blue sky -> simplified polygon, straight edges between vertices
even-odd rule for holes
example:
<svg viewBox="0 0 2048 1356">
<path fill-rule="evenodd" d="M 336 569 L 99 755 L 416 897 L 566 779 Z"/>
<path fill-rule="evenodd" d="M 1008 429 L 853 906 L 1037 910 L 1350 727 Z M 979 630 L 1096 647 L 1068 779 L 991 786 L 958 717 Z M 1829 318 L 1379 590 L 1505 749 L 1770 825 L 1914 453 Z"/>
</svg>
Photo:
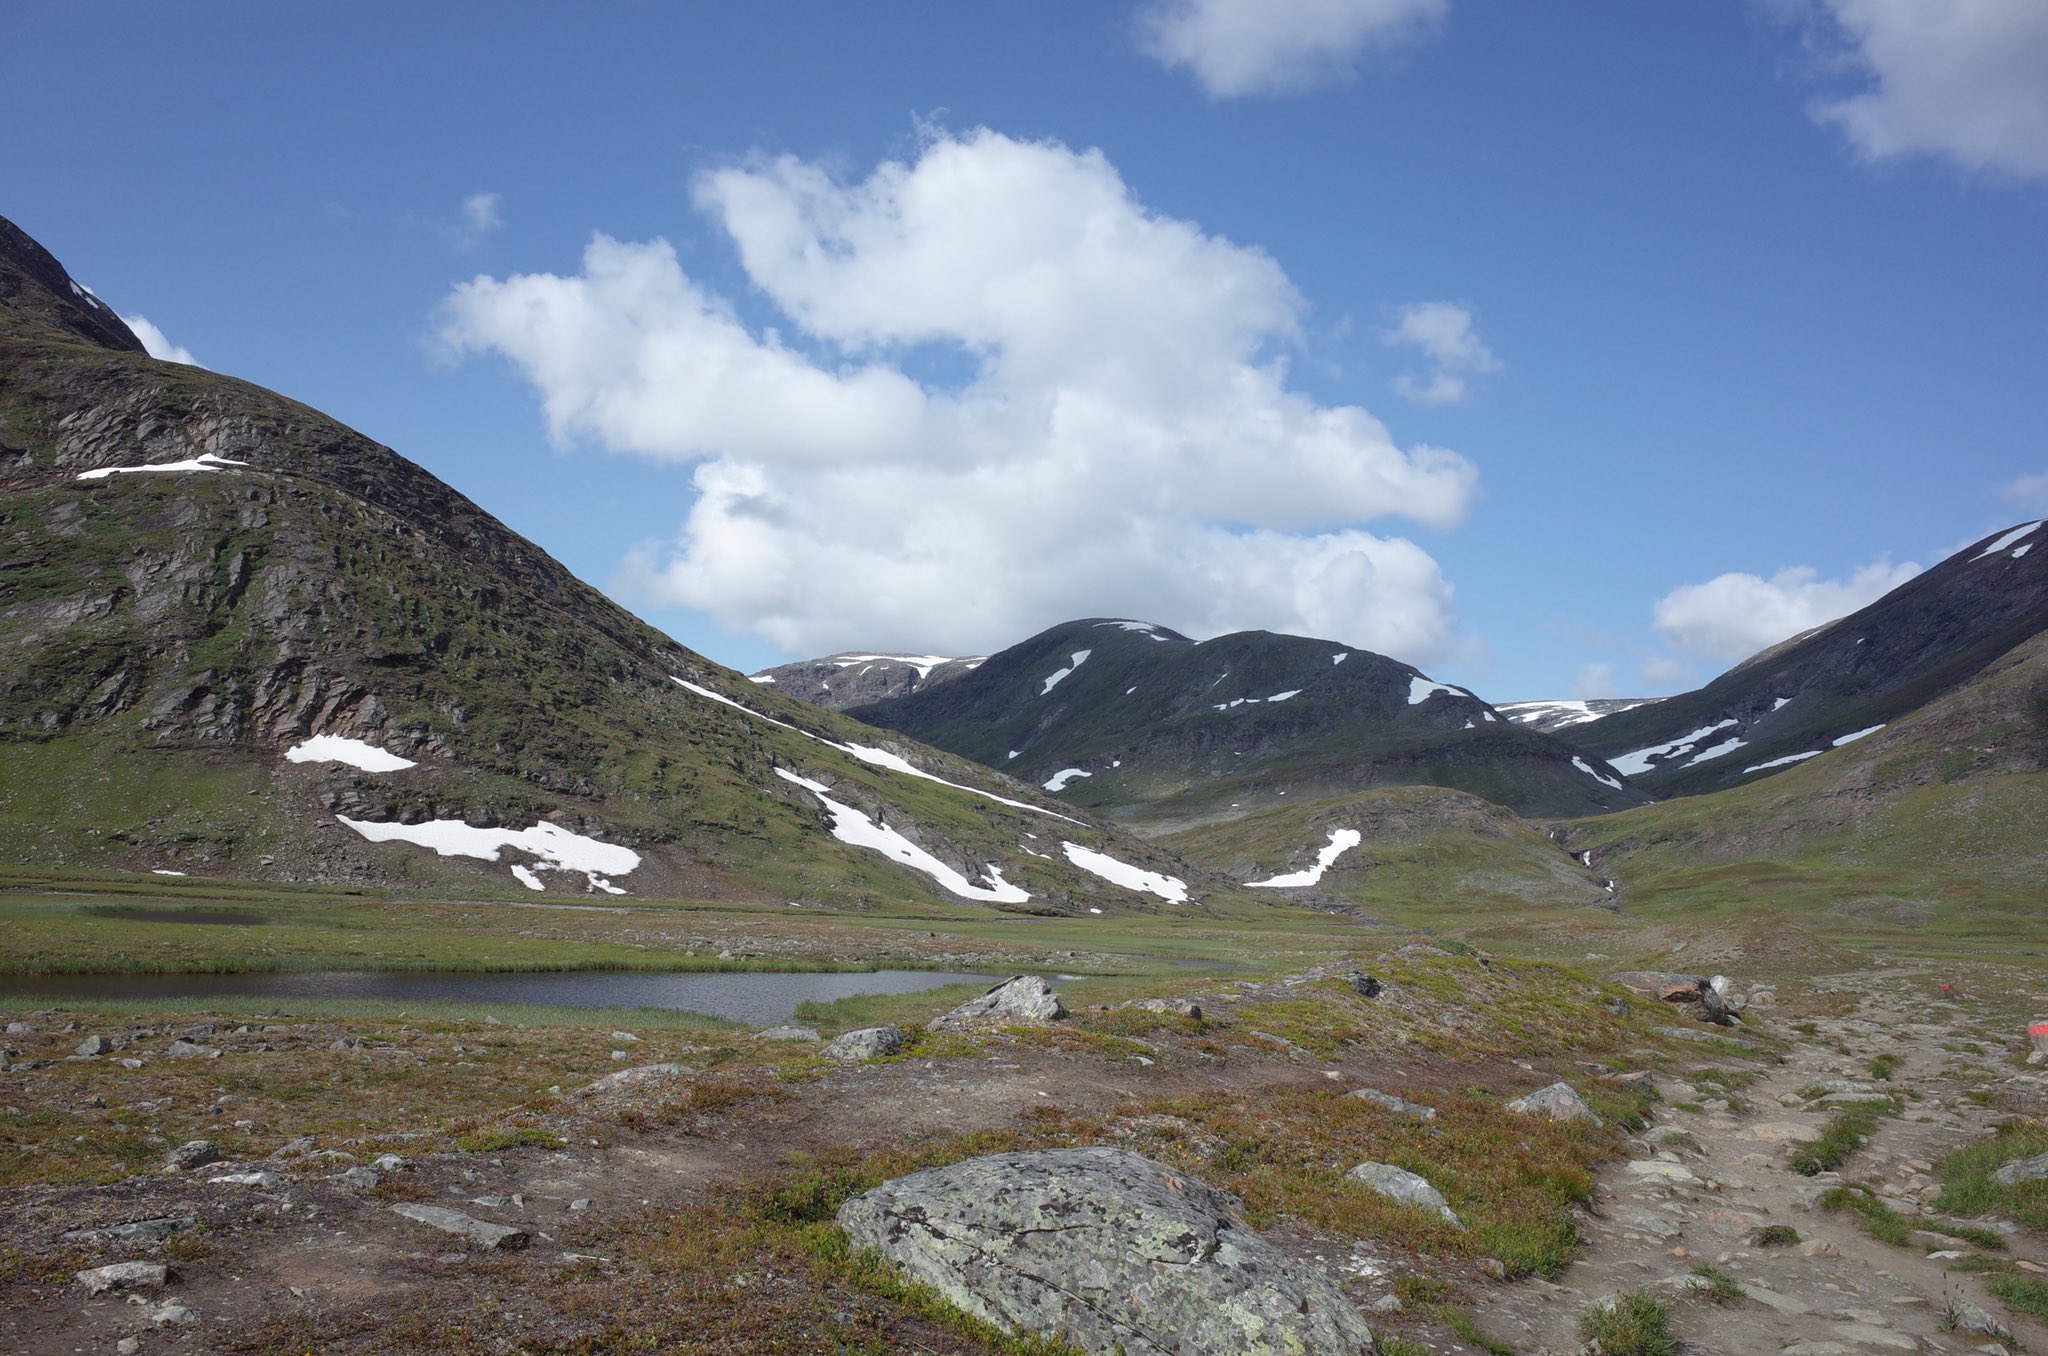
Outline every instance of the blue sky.
<svg viewBox="0 0 2048 1356">
<path fill-rule="evenodd" d="M 684 643 L 742 669 L 844 647 L 979 652 L 1078 614 L 1139 615 L 1198 635 L 1263 625 L 1381 649 L 1495 699 L 1667 692 L 1698 684 L 1753 647 L 1858 605 L 1972 539 L 2048 511 L 2048 9 L 2034 0 L 1759 0 L 1751 4 L 1516 4 L 1475 0 L 1145 0 L 1141 3 L 88 5 L 15 0 L 0 207 L 112 304 L 207 364 L 318 406 L 423 464 Z"/>
</svg>

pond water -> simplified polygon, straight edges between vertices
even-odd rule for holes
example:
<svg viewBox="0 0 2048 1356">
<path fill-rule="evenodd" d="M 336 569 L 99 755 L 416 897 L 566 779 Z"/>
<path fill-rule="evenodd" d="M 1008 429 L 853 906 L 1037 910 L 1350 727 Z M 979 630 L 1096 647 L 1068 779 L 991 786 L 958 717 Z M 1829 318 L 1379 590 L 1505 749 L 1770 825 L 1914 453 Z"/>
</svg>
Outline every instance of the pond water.
<svg viewBox="0 0 2048 1356">
<path fill-rule="evenodd" d="M 369 999 L 390 1002 L 454 1002 L 604 1008 L 646 1007 L 697 1012 L 759 1027 L 789 1021 L 799 1003 L 861 995 L 917 992 L 950 984 L 989 985 L 1003 976 L 920 970 L 828 973 L 594 971 L 527 973 L 370 972 L 283 972 L 232 974 L 122 974 L 0 975 L 0 1003 L 31 997 L 59 1006 L 65 999 L 258 998 Z"/>
</svg>

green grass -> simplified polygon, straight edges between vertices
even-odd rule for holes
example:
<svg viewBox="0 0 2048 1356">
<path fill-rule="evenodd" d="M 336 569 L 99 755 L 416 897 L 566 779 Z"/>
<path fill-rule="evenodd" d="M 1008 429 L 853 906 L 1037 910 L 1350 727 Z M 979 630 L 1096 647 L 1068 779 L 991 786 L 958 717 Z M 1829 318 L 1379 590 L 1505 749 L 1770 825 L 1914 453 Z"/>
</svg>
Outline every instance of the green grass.
<svg viewBox="0 0 2048 1356">
<path fill-rule="evenodd" d="M 1722 1305 L 1730 1304 L 1747 1297 L 1747 1291 L 1736 1277 L 1710 1264 L 1696 1262 L 1691 1268 L 1690 1274 L 1697 1279 L 1692 1292 L 1710 1302 Z"/>
<path fill-rule="evenodd" d="M 1865 1187 L 1846 1185 L 1829 1189 L 1819 1198 L 1818 1205 L 1822 1210 L 1832 1212 L 1847 1211 L 1856 1215 L 1858 1226 L 1875 1239 L 1897 1246 L 1908 1246 L 1914 1226 L 1880 1200 Z"/>
<path fill-rule="evenodd" d="M 1889 1081 L 1901 1062 L 1897 1056 L 1888 1053 L 1878 1055 L 1869 1061 L 1867 1067 L 1874 1080 Z"/>
<path fill-rule="evenodd" d="M 1758 1229 L 1751 1237 L 1752 1244 L 1760 1248 L 1769 1248 L 1798 1245 L 1802 1238 L 1794 1227 L 1788 1225 L 1774 1224 Z"/>
<path fill-rule="evenodd" d="M 1950 1213 L 1968 1216 L 2001 1215 L 2011 1219 L 2036 1236 L 2048 1236 L 2048 1180 L 2002 1186 L 1991 1180 L 1994 1171 L 2008 1162 L 2048 1152 L 2048 1128 L 2037 1122 L 2003 1124 L 1992 1138 L 1978 1142 L 1944 1158 L 1936 1169 L 1944 1187 L 1935 1207 Z"/>
<path fill-rule="evenodd" d="M 1991 1294 L 2012 1311 L 2038 1319 L 2048 1319 L 2048 1281 L 2032 1276 L 2017 1274 L 2004 1274 L 1988 1278 L 1986 1285 Z"/>
<path fill-rule="evenodd" d="M 1868 1106 L 1850 1106 L 1837 1111 L 1830 1119 L 1818 1138 L 1812 1142 L 1795 1146 L 1790 1155 L 1790 1164 L 1799 1174 L 1811 1176 L 1837 1168 L 1862 1146 L 1876 1126 L 1877 1113 Z"/>
<path fill-rule="evenodd" d="M 1588 1344 L 1598 1342 L 1602 1356 L 1675 1356 L 1679 1349 L 1677 1341 L 1670 1331 L 1670 1311 L 1666 1304 L 1644 1290 L 1620 1292 L 1610 1302 L 1591 1305 L 1579 1315 L 1579 1333 Z"/>
<path fill-rule="evenodd" d="M 1436 1303 L 1422 1306 L 1422 1311 L 1443 1324 L 1467 1343 L 1493 1356 L 1515 1356 L 1512 1346 L 1485 1333 L 1466 1309 L 1450 1303 Z"/>
</svg>

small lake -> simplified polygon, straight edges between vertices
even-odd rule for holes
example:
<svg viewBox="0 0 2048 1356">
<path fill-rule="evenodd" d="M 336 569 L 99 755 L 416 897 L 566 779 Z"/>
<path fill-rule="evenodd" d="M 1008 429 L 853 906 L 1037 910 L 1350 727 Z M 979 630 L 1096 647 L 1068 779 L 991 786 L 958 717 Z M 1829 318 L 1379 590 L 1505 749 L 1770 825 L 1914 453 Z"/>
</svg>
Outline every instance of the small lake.
<svg viewBox="0 0 2048 1356">
<path fill-rule="evenodd" d="M 790 1021 L 798 1003 L 863 995 L 911 993 L 951 984 L 991 985 L 1004 976 L 921 970 L 828 973 L 595 971 L 524 973 L 370 972 L 277 972 L 234 974 L 122 974 L 0 975 L 0 1003 L 29 996 L 61 1006 L 65 999 L 123 1000 L 240 998 L 363 999 L 387 1002 L 450 1002 L 602 1008 L 643 1007 L 697 1012 L 757 1027 Z"/>
</svg>

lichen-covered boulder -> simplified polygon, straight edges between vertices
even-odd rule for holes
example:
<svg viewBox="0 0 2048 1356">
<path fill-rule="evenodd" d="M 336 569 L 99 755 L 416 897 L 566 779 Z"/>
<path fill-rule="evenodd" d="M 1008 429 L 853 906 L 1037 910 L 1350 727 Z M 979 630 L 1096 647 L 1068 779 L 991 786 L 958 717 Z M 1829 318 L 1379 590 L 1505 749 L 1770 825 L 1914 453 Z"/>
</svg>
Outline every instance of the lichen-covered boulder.
<svg viewBox="0 0 2048 1356">
<path fill-rule="evenodd" d="M 1584 1121 L 1599 1124 L 1600 1118 L 1567 1083 L 1559 1082 L 1505 1103 L 1506 1109 L 1517 1114 L 1540 1115 L 1552 1121 Z"/>
<path fill-rule="evenodd" d="M 1439 1191 L 1420 1175 L 1390 1164 L 1368 1161 L 1359 1164 L 1346 1173 L 1346 1177 L 1387 1198 L 1423 1209 L 1438 1216 L 1455 1227 L 1462 1229 L 1462 1223 Z"/>
<path fill-rule="evenodd" d="M 848 1031 L 833 1039 L 822 1051 L 823 1057 L 842 1063 L 856 1063 L 899 1053 L 905 1046 L 904 1036 L 899 1027 L 890 1025 Z"/>
<path fill-rule="evenodd" d="M 928 1025 L 929 1030 L 957 1030 L 989 1026 L 1020 1025 L 1043 1025 L 1063 1019 L 1068 1015 L 1058 996 L 1045 979 L 1038 976 L 1016 976 L 994 986 L 982 995 L 931 1021 Z"/>
<path fill-rule="evenodd" d="M 998 1154 L 910 1174 L 846 1202 L 837 1221 L 857 1246 L 873 1247 L 959 1308 L 999 1327 L 1058 1337 L 1093 1352 L 1123 1351 L 1128 1356 L 1363 1356 L 1376 1350 L 1370 1328 L 1328 1277 L 1274 1249 L 1243 1223 L 1240 1202 L 1154 1161 L 1116 1149 L 1086 1148 Z"/>
</svg>

